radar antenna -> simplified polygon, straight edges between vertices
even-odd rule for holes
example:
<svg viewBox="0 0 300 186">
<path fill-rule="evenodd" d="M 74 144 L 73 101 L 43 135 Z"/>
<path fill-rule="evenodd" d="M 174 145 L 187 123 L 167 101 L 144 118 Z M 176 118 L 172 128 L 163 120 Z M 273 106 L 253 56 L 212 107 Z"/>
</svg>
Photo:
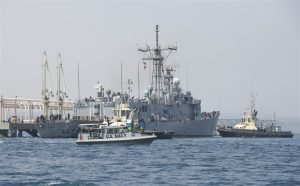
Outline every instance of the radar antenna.
<svg viewBox="0 0 300 186">
<path fill-rule="evenodd" d="M 159 25 L 156 25 L 156 46 L 155 48 L 151 48 L 147 45 L 146 44 L 146 48 L 138 48 L 138 51 L 142 52 L 145 56 L 141 59 L 144 61 L 148 60 L 152 62 L 153 63 L 152 76 L 152 86 L 154 89 L 154 95 L 158 98 L 162 98 L 164 95 L 164 81 L 163 83 L 164 77 L 164 64 L 166 60 L 172 52 L 173 51 L 177 50 L 177 46 L 170 46 L 165 48 L 161 48 L 159 44 L 159 39 L 158 35 L 159 29 Z"/>
</svg>

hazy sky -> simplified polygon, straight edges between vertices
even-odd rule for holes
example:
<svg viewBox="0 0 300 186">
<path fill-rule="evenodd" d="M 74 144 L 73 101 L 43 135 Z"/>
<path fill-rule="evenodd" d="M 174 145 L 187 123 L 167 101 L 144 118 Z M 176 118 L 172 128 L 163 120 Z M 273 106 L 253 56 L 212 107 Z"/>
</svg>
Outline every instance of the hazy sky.
<svg viewBox="0 0 300 186">
<path fill-rule="evenodd" d="M 270 118 L 275 110 L 278 117 L 300 117 L 300 1 L 187 1 L 146 1 L 142 2 L 134 1 L 119 2 L 91 1 L 42 1 L 1 1 L 1 20 L 0 18 L 1 34 L 0 93 L 7 97 L 40 98 L 41 88 L 41 66 L 43 50 L 47 51 L 52 79 L 52 87 L 55 91 L 57 53 L 61 51 L 67 86 L 70 97 L 77 98 L 77 63 L 80 62 L 80 71 L 81 97 L 95 95 L 94 85 L 98 80 L 106 88 L 116 91 L 120 91 L 120 61 L 123 60 L 124 88 L 129 77 L 134 80 L 134 94 L 137 95 L 137 63 L 142 67 L 141 55 L 137 50 L 137 46 L 143 46 L 147 43 L 152 46 L 155 44 L 155 25 L 160 24 L 159 38 L 161 46 L 165 46 L 177 44 L 178 49 L 167 62 L 178 67 L 176 74 L 181 80 L 182 88 L 191 90 L 193 95 L 202 100 L 202 111 L 218 110 L 220 100 L 223 117 L 234 115 L 241 116 L 249 102 L 251 92 L 257 92 L 257 107 L 260 117 Z M 149 85 L 149 72 L 141 69 L 141 93 Z"/>
</svg>

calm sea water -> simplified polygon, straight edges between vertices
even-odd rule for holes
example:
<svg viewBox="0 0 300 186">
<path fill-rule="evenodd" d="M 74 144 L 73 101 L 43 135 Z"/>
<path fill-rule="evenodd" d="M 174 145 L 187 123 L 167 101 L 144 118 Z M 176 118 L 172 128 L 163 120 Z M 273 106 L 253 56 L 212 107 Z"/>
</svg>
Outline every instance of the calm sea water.
<svg viewBox="0 0 300 186">
<path fill-rule="evenodd" d="M 117 185 L 159 185 L 163 184 L 170 185 L 273 185 L 300 185 L 300 134 L 291 139 L 268 139 L 224 138 L 219 137 L 207 138 L 176 138 L 172 140 L 157 140 L 149 145 L 102 145 L 80 146 L 76 145 L 74 139 L 52 139 L 30 138 L 0 138 L 0 185 Z"/>
</svg>

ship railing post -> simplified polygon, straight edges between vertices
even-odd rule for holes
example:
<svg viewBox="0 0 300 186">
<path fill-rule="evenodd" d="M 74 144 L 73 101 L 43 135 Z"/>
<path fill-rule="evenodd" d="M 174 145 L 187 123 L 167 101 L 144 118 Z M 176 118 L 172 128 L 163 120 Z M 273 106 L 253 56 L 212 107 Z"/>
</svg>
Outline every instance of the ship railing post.
<svg viewBox="0 0 300 186">
<path fill-rule="evenodd" d="M 0 125 L 3 121 L 2 117 L 3 119 L 2 115 L 3 115 L 2 100 L 3 96 L 1 94 L 0 101 Z"/>
</svg>

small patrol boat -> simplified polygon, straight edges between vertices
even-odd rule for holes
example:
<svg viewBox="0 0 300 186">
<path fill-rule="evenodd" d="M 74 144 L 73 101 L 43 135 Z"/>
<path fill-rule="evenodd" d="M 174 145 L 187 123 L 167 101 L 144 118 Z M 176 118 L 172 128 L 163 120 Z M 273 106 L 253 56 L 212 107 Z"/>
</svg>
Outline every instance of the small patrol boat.
<svg viewBox="0 0 300 186">
<path fill-rule="evenodd" d="M 120 103 L 116 103 L 115 107 L 113 110 L 113 116 L 111 120 L 107 118 L 105 118 L 104 122 L 101 124 L 105 124 L 109 126 L 127 127 L 128 131 L 136 132 L 140 133 L 144 135 L 152 135 L 154 134 L 157 138 L 158 139 L 172 139 L 174 134 L 176 133 L 172 132 L 171 132 L 159 130 L 153 129 L 155 130 L 145 130 L 145 124 L 143 120 L 139 118 L 140 113 L 139 115 L 140 110 L 138 109 L 133 109 L 129 108 L 128 104 Z"/>
<path fill-rule="evenodd" d="M 118 143 L 151 143 L 154 139 L 158 138 L 153 134 L 154 135 L 149 135 L 132 132 L 128 131 L 127 127 L 115 126 L 109 126 L 101 124 L 81 124 L 79 125 L 80 131 L 78 135 L 78 139 L 76 141 L 77 144 L 97 144 Z"/>
<path fill-rule="evenodd" d="M 222 137 L 253 137 L 266 138 L 270 137 L 281 138 L 292 138 L 294 134 L 290 131 L 282 131 L 280 126 L 277 126 L 275 122 L 275 118 L 271 126 L 265 127 L 261 124 L 260 128 L 256 125 L 257 121 L 257 112 L 254 108 L 255 103 L 255 99 L 252 95 L 250 111 L 249 112 L 245 112 L 244 115 L 239 123 L 237 123 L 234 127 L 228 126 L 220 126 L 217 130 Z"/>
</svg>

